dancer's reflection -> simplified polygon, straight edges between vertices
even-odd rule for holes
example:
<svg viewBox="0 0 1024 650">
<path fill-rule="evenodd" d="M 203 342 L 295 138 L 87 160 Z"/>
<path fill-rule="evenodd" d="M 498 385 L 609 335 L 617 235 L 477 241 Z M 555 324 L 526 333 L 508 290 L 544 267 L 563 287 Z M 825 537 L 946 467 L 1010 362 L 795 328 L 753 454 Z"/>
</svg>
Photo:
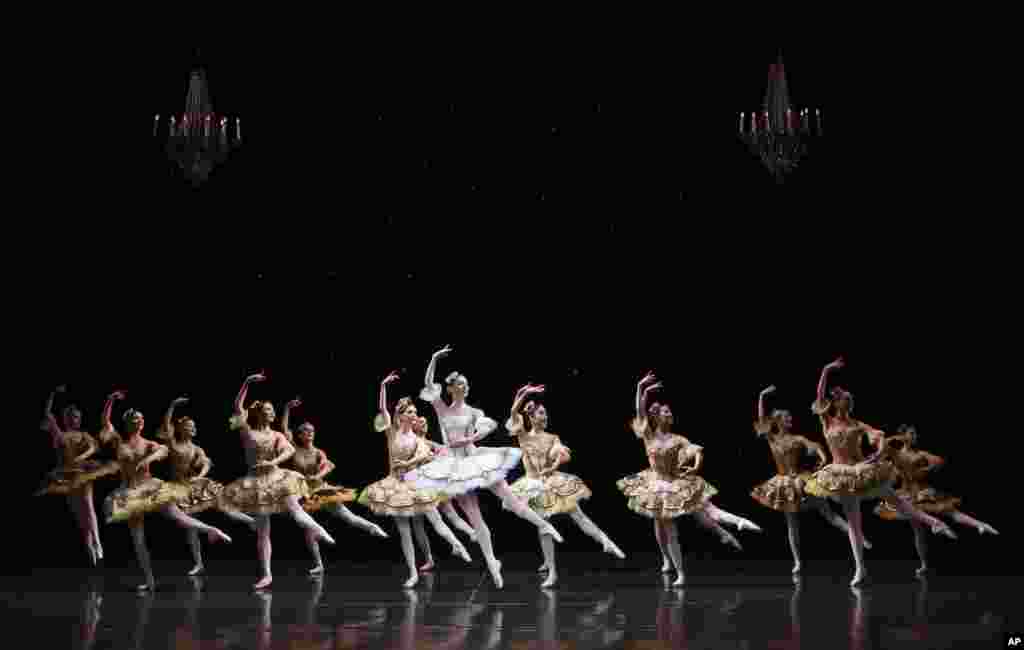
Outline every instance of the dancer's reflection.
<svg viewBox="0 0 1024 650">
<path fill-rule="evenodd" d="M 177 650 L 198 650 L 203 648 L 200 632 L 198 617 L 202 602 L 205 582 L 201 576 L 195 575 L 188 578 L 192 591 L 184 602 L 185 618 L 183 625 L 178 626 L 175 630 L 173 647 Z"/>
<path fill-rule="evenodd" d="M 685 621 L 685 590 L 677 588 L 663 590 L 660 595 L 655 619 L 657 640 L 662 643 L 651 646 L 654 648 L 677 649 L 688 648 L 688 636 Z"/>
<path fill-rule="evenodd" d="M 435 581 L 435 575 L 426 572 L 421 578 L 420 584 L 424 586 L 423 590 L 406 590 L 402 593 L 406 599 L 406 604 L 401 613 L 401 619 L 398 625 L 398 636 L 387 647 L 396 650 L 410 650 L 422 648 L 429 648 L 433 650 L 453 650 L 463 647 L 472 625 L 471 618 L 484 609 L 482 604 L 457 608 L 448 625 L 432 626 L 428 627 L 418 623 L 430 599 Z M 500 642 L 500 631 L 496 643 L 487 643 L 482 647 L 495 648 Z M 443 637 L 435 638 L 440 633 Z"/>
<path fill-rule="evenodd" d="M 878 643 L 872 643 L 869 624 L 870 616 L 870 609 L 871 595 L 869 590 L 865 590 L 859 587 L 851 587 L 854 597 L 854 605 L 851 613 L 850 634 L 850 650 L 864 650 L 868 648 L 878 647 Z"/>
<path fill-rule="evenodd" d="M 149 620 L 150 613 L 154 599 L 154 594 L 152 590 L 139 593 L 138 602 L 138 608 L 135 631 L 134 629 L 132 648 L 136 650 L 144 650 L 145 646 L 145 635 Z"/>
<path fill-rule="evenodd" d="M 271 618 L 272 594 L 268 591 L 257 591 L 253 594 L 260 602 L 260 620 L 256 627 L 256 643 L 255 647 L 259 650 L 270 650 L 272 645 L 272 622 Z"/>
<path fill-rule="evenodd" d="M 84 650 L 89 650 L 94 646 L 97 627 L 101 617 L 102 595 L 98 584 L 92 582 L 85 593 L 82 603 L 79 628 L 78 647 Z"/>
</svg>

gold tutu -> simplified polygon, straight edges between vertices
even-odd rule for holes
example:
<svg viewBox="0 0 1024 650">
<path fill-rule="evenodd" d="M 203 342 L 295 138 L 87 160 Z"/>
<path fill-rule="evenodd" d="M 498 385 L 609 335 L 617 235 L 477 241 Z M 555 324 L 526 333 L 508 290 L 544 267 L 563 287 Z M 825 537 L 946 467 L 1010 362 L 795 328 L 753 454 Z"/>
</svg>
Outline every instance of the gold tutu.
<svg viewBox="0 0 1024 650">
<path fill-rule="evenodd" d="M 753 488 L 750 494 L 756 501 L 767 507 L 780 512 L 798 512 L 807 506 L 808 497 L 804 487 L 811 477 L 811 473 L 802 473 L 797 475 L 778 475 Z"/>
<path fill-rule="evenodd" d="M 808 495 L 837 499 L 846 496 L 855 496 L 863 498 L 876 498 L 885 494 L 896 478 L 895 468 L 888 462 L 862 462 L 855 465 L 833 463 L 812 474 L 805 486 L 805 490 Z"/>
<path fill-rule="evenodd" d="M 908 499 L 916 509 L 931 514 L 938 514 L 955 510 L 960 506 L 961 499 L 937 491 L 932 488 L 924 488 L 913 494 L 904 490 L 897 491 L 898 495 Z M 885 520 L 904 520 L 905 518 L 888 499 L 882 499 L 874 509 L 875 514 Z"/>
<path fill-rule="evenodd" d="M 334 504 L 348 503 L 356 500 L 358 490 L 331 485 L 321 480 L 306 479 L 310 495 L 303 500 L 302 505 L 305 511 L 312 513 Z"/>
<path fill-rule="evenodd" d="M 118 474 L 121 466 L 116 461 L 102 462 L 86 460 L 76 465 L 57 468 L 48 473 L 41 488 L 35 492 L 35 496 L 50 495 L 66 495 L 76 491 L 85 485 L 100 478 Z"/>
<path fill-rule="evenodd" d="M 143 480 L 138 484 L 117 489 L 105 498 L 103 510 L 106 523 L 125 522 L 129 520 L 161 509 L 170 504 L 174 504 L 188 496 L 189 490 L 188 486 L 179 483 L 165 482 L 159 479 L 150 477 Z"/>
<path fill-rule="evenodd" d="M 218 508 L 227 511 L 235 511 L 253 515 L 266 515 L 282 513 L 288 511 L 287 498 L 293 496 L 303 499 L 311 496 L 306 479 L 301 473 L 291 470 L 274 467 L 272 468 L 255 470 L 250 474 L 225 486 L 218 497 Z"/>
<path fill-rule="evenodd" d="M 178 501 L 176 505 L 184 512 L 188 514 L 194 514 L 217 506 L 219 497 L 225 486 L 220 483 L 205 477 L 200 478 L 196 477 L 189 480 L 175 483 L 183 487 L 187 492 L 186 496 Z"/>
<path fill-rule="evenodd" d="M 367 507 L 376 514 L 397 517 L 408 517 L 420 515 L 449 500 L 447 496 L 438 490 L 426 488 L 416 488 L 408 482 L 389 476 L 366 487 L 359 497 L 358 503 Z"/>
<path fill-rule="evenodd" d="M 512 491 L 517 497 L 526 501 L 532 510 L 542 517 L 548 518 L 554 515 L 571 512 L 578 507 L 578 502 L 590 498 L 593 492 L 576 476 L 557 471 L 549 474 L 540 479 L 525 477 L 520 478 L 510 486 Z"/>
<path fill-rule="evenodd" d="M 703 509 L 707 501 L 718 492 L 716 488 L 697 475 L 686 475 L 673 479 L 660 478 L 653 470 L 649 469 L 619 480 L 616 485 L 623 494 L 628 497 L 628 507 L 634 512 L 653 519 L 671 519 Z"/>
</svg>

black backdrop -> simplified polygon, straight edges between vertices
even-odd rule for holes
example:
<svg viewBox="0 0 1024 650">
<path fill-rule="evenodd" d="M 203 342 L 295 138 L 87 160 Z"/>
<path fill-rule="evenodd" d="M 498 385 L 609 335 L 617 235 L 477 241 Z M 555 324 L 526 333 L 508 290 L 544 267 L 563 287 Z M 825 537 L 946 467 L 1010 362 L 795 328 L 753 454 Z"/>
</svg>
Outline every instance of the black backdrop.
<svg viewBox="0 0 1024 650">
<path fill-rule="evenodd" d="M 882 53 L 852 52 L 824 37 L 785 46 L 790 89 L 797 106 L 824 106 L 829 135 L 787 185 L 779 187 L 735 139 L 737 112 L 758 107 L 778 43 L 647 49 L 605 56 L 381 58 L 299 42 L 283 52 L 256 43 L 202 44 L 215 111 L 242 115 L 245 143 L 199 190 L 183 183 L 149 134 L 153 114 L 182 110 L 192 47 L 126 42 L 63 62 L 67 88 L 95 96 L 95 71 L 105 66 L 127 80 L 108 91 L 118 110 L 87 109 L 58 135 L 64 147 L 48 152 L 33 215 L 25 215 L 10 277 L 19 338 L 12 340 L 12 373 L 25 393 L 14 405 L 12 499 L 31 527 L 7 539 L 23 548 L 9 558 L 23 568 L 85 561 L 63 500 L 27 497 L 53 461 L 46 437 L 36 426 L 47 391 L 64 382 L 94 431 L 105 394 L 121 387 L 154 427 L 170 399 L 185 394 L 218 479 L 229 481 L 244 471 L 239 442 L 226 428 L 232 400 L 245 374 L 265 367 L 271 379 L 251 394 L 277 404 L 301 394 L 302 412 L 319 426 L 318 443 L 339 465 L 330 480 L 357 488 L 385 474 L 385 441 L 371 430 L 378 381 L 392 368 L 406 369 L 392 396 L 418 393 L 430 352 L 449 342 L 456 351 L 438 372 L 459 369 L 471 378 L 471 402 L 502 422 L 518 385 L 545 382 L 552 427 L 575 452 L 571 466 L 595 491 L 585 510 L 628 551 L 655 551 L 649 523 L 629 513 L 613 481 L 645 466 L 641 445 L 626 429 L 635 381 L 650 368 L 663 379 L 681 431 L 706 447 L 705 476 L 722 491 L 716 503 L 763 525 L 765 536 L 743 535 L 747 558 L 788 559 L 783 519 L 749 499 L 749 488 L 772 475 L 771 456 L 750 430 L 756 395 L 769 382 L 780 388 L 771 405 L 792 409 L 802 432 L 821 440 L 809 407 L 820 367 L 842 353 L 850 364 L 837 378 L 856 394 L 858 415 L 883 429 L 914 422 L 924 447 L 950 459 L 935 481 L 965 498 L 964 509 L 1008 533 L 1012 530 L 1014 433 L 1005 433 L 1013 392 L 1002 376 L 1016 347 L 1008 314 L 1010 266 L 999 231 L 971 217 L 981 208 L 968 177 L 953 179 L 911 132 L 890 137 L 891 122 L 863 119 L 874 102 L 845 83 L 854 78 L 909 101 L 930 81 L 912 59 L 881 66 Z M 972 557 L 971 571 L 1004 570 L 1009 536 L 987 540 L 962 527 L 960 543 L 932 543 L 937 563 Z M 534 530 L 483 497 L 498 552 L 537 548 Z M 880 522 L 864 510 L 874 557 L 914 560 L 909 527 Z M 383 544 L 332 522 L 341 554 L 399 559 L 397 540 Z M 846 538 L 809 515 L 803 542 L 808 556 L 848 555 Z M 184 534 L 158 517 L 148 519 L 154 557 L 188 561 Z M 212 568 L 218 558 L 256 557 L 251 533 L 226 523 L 235 546 L 208 548 Z M 306 557 L 297 527 L 283 519 L 275 528 L 275 557 Z M 110 562 L 134 562 L 127 530 L 115 525 L 102 530 Z M 689 548 L 728 555 L 714 539 L 684 522 L 683 537 Z M 568 550 L 595 548 L 566 521 L 560 524 Z M 486 444 L 515 444 L 500 430 Z"/>
</svg>

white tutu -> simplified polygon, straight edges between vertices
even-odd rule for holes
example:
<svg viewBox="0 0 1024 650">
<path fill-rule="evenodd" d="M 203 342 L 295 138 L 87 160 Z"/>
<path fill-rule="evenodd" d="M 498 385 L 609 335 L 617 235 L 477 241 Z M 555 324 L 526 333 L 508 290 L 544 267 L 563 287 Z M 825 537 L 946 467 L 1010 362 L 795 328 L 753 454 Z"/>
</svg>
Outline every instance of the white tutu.
<svg viewBox="0 0 1024 650">
<path fill-rule="evenodd" d="M 466 494 L 477 489 L 489 487 L 505 479 L 509 472 L 520 463 L 522 453 L 520 449 L 507 447 L 476 447 L 468 450 L 462 449 L 452 450 L 449 455 L 442 456 L 405 474 L 403 480 L 412 483 L 416 489 L 431 489 L 440 491 L 449 496 L 456 496 Z"/>
</svg>

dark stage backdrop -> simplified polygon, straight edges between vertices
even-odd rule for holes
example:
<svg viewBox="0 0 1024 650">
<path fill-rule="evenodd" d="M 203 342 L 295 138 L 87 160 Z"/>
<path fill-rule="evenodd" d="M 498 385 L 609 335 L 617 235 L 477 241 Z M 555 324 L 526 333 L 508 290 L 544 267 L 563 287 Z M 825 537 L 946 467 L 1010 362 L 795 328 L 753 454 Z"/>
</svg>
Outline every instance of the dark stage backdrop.
<svg viewBox="0 0 1024 650">
<path fill-rule="evenodd" d="M 964 509 L 1005 532 L 992 540 L 960 527 L 961 542 L 933 541 L 936 566 L 971 557 L 971 571 L 1006 571 L 1016 501 L 1013 418 L 1013 322 L 1007 319 L 1010 263 L 996 234 L 964 221 L 970 199 L 909 136 L 867 147 L 879 130 L 861 118 L 874 101 L 844 86 L 866 63 L 826 37 L 784 47 L 791 94 L 797 106 L 824 106 L 829 135 L 787 185 L 779 188 L 735 138 L 737 113 L 759 107 L 778 43 L 643 53 L 530 61 L 500 57 L 461 64 L 416 58 L 372 62 L 301 43 L 283 55 L 253 43 L 229 48 L 202 44 L 214 110 L 242 116 L 245 145 L 196 190 L 180 179 L 150 135 L 153 114 L 183 110 L 192 48 L 148 45 L 133 62 L 114 49 L 67 61 L 70 83 L 89 91 L 92 70 L 116 65 L 129 80 L 108 89 L 121 108 L 101 128 L 108 146 L 74 147 L 50 159 L 40 215 L 24 221 L 10 295 L 20 334 L 10 345 L 22 395 L 14 405 L 17 453 L 9 467 L 15 512 L 31 525 L 8 535 L 18 567 L 83 564 L 85 556 L 63 500 L 28 496 L 51 465 L 53 454 L 37 424 L 48 390 L 63 382 L 95 432 L 105 394 L 123 387 L 154 428 L 170 399 L 185 395 L 218 480 L 230 481 L 244 472 L 239 441 L 226 427 L 233 397 L 246 373 L 266 368 L 270 380 L 250 393 L 278 406 L 299 394 L 305 403 L 295 417 L 317 423 L 318 443 L 339 466 L 330 481 L 358 488 L 386 474 L 385 440 L 371 429 L 378 381 L 391 369 L 405 370 L 391 397 L 418 394 L 430 353 L 449 342 L 456 350 L 438 372 L 463 371 L 472 381 L 471 402 L 503 423 L 516 388 L 529 381 L 547 384 L 551 427 L 575 453 L 567 471 L 580 475 L 595 492 L 584 508 L 627 552 L 656 551 L 651 522 L 629 513 L 614 481 L 646 466 L 642 445 L 627 429 L 636 379 L 651 368 L 662 378 L 681 432 L 706 448 L 705 477 L 720 489 L 719 506 L 757 521 L 766 533 L 741 535 L 748 558 L 788 561 L 784 519 L 751 500 L 749 489 L 774 473 L 769 450 L 751 431 L 757 392 L 770 383 L 780 388 L 770 406 L 792 409 L 801 432 L 820 441 L 819 425 L 809 412 L 820 367 L 842 353 L 849 364 L 836 378 L 856 395 L 858 416 L 884 430 L 915 423 L 923 447 L 948 459 L 935 484 L 964 497 Z M 536 531 L 486 495 L 481 500 L 499 552 L 537 548 Z M 910 527 L 880 522 L 864 507 L 872 558 L 914 559 Z M 325 557 L 401 558 L 397 538 L 381 543 L 331 520 L 339 546 Z M 155 515 L 146 520 L 154 558 L 189 561 L 185 533 Z M 803 528 L 807 556 L 848 555 L 846 537 L 809 514 Z M 255 558 L 254 535 L 213 513 L 204 515 L 236 538 L 233 547 L 208 547 L 210 570 L 223 558 Z M 902 74 L 913 61 L 874 68 L 876 85 L 909 98 L 923 79 Z M 274 526 L 275 557 L 306 557 L 299 528 L 283 517 Z M 111 525 L 101 530 L 110 562 L 134 563 L 127 528 Z M 687 548 L 716 557 L 733 553 L 684 519 L 680 532 Z M 596 550 L 592 542 L 563 520 L 564 549 Z M 485 444 L 516 444 L 500 429 Z M 96 509 L 114 482 L 99 487 Z M 104 120 L 100 109 L 81 119 Z"/>
</svg>

